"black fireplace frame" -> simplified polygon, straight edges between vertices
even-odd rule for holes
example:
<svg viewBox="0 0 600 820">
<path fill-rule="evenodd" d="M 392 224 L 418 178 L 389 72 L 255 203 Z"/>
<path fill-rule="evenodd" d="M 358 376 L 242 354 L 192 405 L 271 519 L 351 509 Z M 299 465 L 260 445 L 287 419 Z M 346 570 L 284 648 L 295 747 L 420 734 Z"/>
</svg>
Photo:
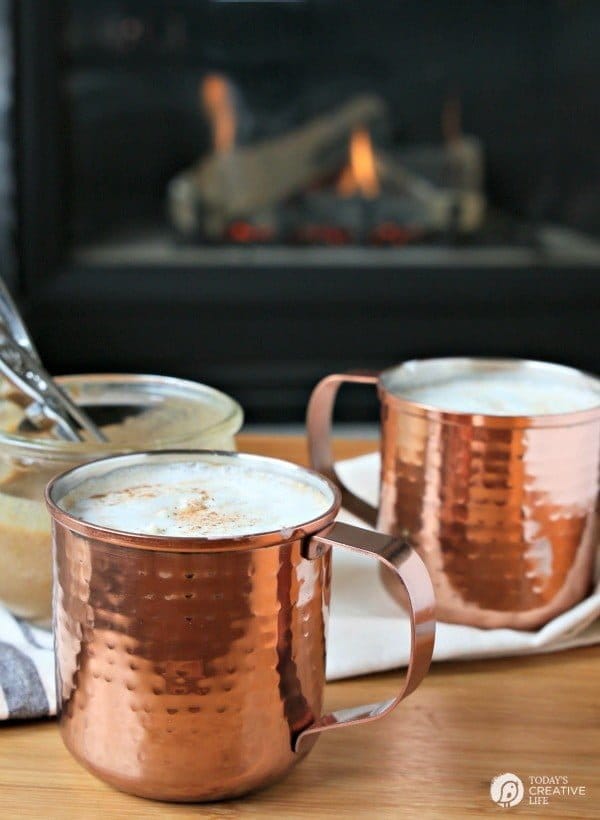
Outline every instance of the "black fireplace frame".
<svg viewBox="0 0 600 820">
<path fill-rule="evenodd" d="M 438 248 L 386 249 L 310 249 L 244 248 L 220 251 L 182 247 L 165 263 L 150 250 L 107 258 L 100 253 L 67 254 L 65 176 L 69 117 L 60 93 L 60 3 L 23 0 L 13 4 L 16 38 L 15 141 L 18 223 L 16 249 L 18 289 L 40 349 L 52 371 L 113 370 L 155 371 L 206 380 L 238 396 L 252 421 L 301 421 L 311 384 L 327 372 L 355 367 L 377 368 L 413 356 L 466 354 L 534 357 L 569 363 L 590 370 L 600 370 L 600 267 L 592 254 L 549 256 L 530 250 Z M 350 391 L 339 407 L 341 419 L 374 419 L 375 401 L 365 393 Z"/>
<path fill-rule="evenodd" d="M 16 61 L 15 84 L 15 145 L 18 221 L 17 257 L 22 290 L 29 299 L 64 267 L 63 251 L 65 247 L 64 146 L 63 136 L 66 132 L 66 116 L 59 83 L 60 6 L 53 2 L 39 4 L 32 0 L 13 3 Z"/>
</svg>

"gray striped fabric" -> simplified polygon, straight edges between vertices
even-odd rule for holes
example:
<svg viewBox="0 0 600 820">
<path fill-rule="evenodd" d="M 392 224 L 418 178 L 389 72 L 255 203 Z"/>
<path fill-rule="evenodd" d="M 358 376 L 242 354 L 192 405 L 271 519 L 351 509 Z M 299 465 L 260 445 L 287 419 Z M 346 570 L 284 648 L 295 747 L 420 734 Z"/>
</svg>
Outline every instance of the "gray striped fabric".
<svg viewBox="0 0 600 820">
<path fill-rule="evenodd" d="M 16 618 L 5 609 L 0 606 L 0 720 L 13 719 L 24 719 L 50 716 L 56 713 L 53 645 L 51 632 L 34 627 Z"/>
</svg>

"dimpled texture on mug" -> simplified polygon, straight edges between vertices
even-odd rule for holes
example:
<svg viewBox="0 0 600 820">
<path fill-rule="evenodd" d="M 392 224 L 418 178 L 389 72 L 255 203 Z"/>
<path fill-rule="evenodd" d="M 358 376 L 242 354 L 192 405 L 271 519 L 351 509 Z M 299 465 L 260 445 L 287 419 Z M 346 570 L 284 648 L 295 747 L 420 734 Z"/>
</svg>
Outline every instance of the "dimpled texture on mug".
<svg viewBox="0 0 600 820">
<path fill-rule="evenodd" d="M 598 539 L 595 509 L 598 488 L 599 422 L 523 430 L 510 427 L 510 422 L 492 427 L 444 422 L 405 414 L 386 406 L 383 417 L 385 437 L 380 525 L 386 532 L 411 534 L 431 572 L 436 590 L 438 618 L 486 626 L 512 623 L 526 628 L 536 626 L 581 599 L 586 592 L 594 549 Z"/>
<path fill-rule="evenodd" d="M 57 525 L 56 538 L 55 626 L 57 646 L 58 688 L 61 728 L 68 747 L 84 764 L 116 786 L 142 795 L 175 799 L 208 799 L 249 790 L 283 774 L 297 760 L 291 749 L 292 736 L 320 715 L 324 677 L 325 647 L 324 630 L 329 597 L 329 556 L 312 561 L 302 558 L 299 541 L 252 551 L 213 554 L 152 552 L 89 541 Z"/>
</svg>

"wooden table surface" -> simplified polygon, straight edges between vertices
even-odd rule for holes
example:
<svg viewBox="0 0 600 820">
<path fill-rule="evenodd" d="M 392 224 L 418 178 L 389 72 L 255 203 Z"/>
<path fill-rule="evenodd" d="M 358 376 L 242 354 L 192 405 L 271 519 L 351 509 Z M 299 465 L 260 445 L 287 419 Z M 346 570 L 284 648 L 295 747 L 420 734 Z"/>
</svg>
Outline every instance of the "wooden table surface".
<svg viewBox="0 0 600 820">
<path fill-rule="evenodd" d="M 152 802 L 116 792 L 87 773 L 65 751 L 54 721 L 14 722 L 0 728 L 0 820 L 23 817 L 43 820 L 80 818 L 231 818 L 339 818 L 347 816 L 371 818 L 460 818 L 515 813 L 526 817 L 600 818 L 600 653 L 595 647 L 536 657 L 436 664 L 422 686 L 390 716 L 369 725 L 323 735 L 307 759 L 281 783 L 241 800 L 205 805 L 178 805 Z M 394 693 L 399 673 L 388 673 L 328 684 L 327 705 L 345 706 L 379 700 Z M 307 463 L 303 440 L 295 437 L 239 436 L 239 449 Z M 525 782 L 525 798 L 518 807 L 504 810 L 493 804 L 488 793 L 491 778 L 506 771 L 515 773 Z M 572 787 L 585 786 L 586 796 L 550 797 L 548 805 L 529 805 L 530 777 L 563 777 Z M 338 455 L 348 456 L 372 450 L 374 442 L 346 441 L 339 444 Z"/>
</svg>

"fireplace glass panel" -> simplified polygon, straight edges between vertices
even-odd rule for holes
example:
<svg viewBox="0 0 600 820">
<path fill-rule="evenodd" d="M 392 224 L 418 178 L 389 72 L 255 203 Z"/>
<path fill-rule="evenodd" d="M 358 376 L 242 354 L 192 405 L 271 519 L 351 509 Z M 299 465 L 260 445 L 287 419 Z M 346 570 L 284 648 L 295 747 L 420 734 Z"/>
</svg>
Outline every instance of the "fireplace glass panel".
<svg viewBox="0 0 600 820">
<path fill-rule="evenodd" d="M 354 253 L 383 255 L 398 262 L 438 253 L 486 254 L 521 263 L 524 254 L 600 260 L 600 162 L 594 147 L 600 124 L 596 98 L 600 59 L 591 35 L 600 22 L 600 8 L 593 2 L 533 2 L 434 3 L 326 0 L 243 2 L 211 0 L 73 0 L 64 6 L 61 79 L 68 138 L 65 152 L 69 244 L 77 258 L 98 261 L 203 259 L 242 244 L 277 254 L 285 247 L 297 255 L 327 250 L 329 259 L 349 260 Z"/>
</svg>

